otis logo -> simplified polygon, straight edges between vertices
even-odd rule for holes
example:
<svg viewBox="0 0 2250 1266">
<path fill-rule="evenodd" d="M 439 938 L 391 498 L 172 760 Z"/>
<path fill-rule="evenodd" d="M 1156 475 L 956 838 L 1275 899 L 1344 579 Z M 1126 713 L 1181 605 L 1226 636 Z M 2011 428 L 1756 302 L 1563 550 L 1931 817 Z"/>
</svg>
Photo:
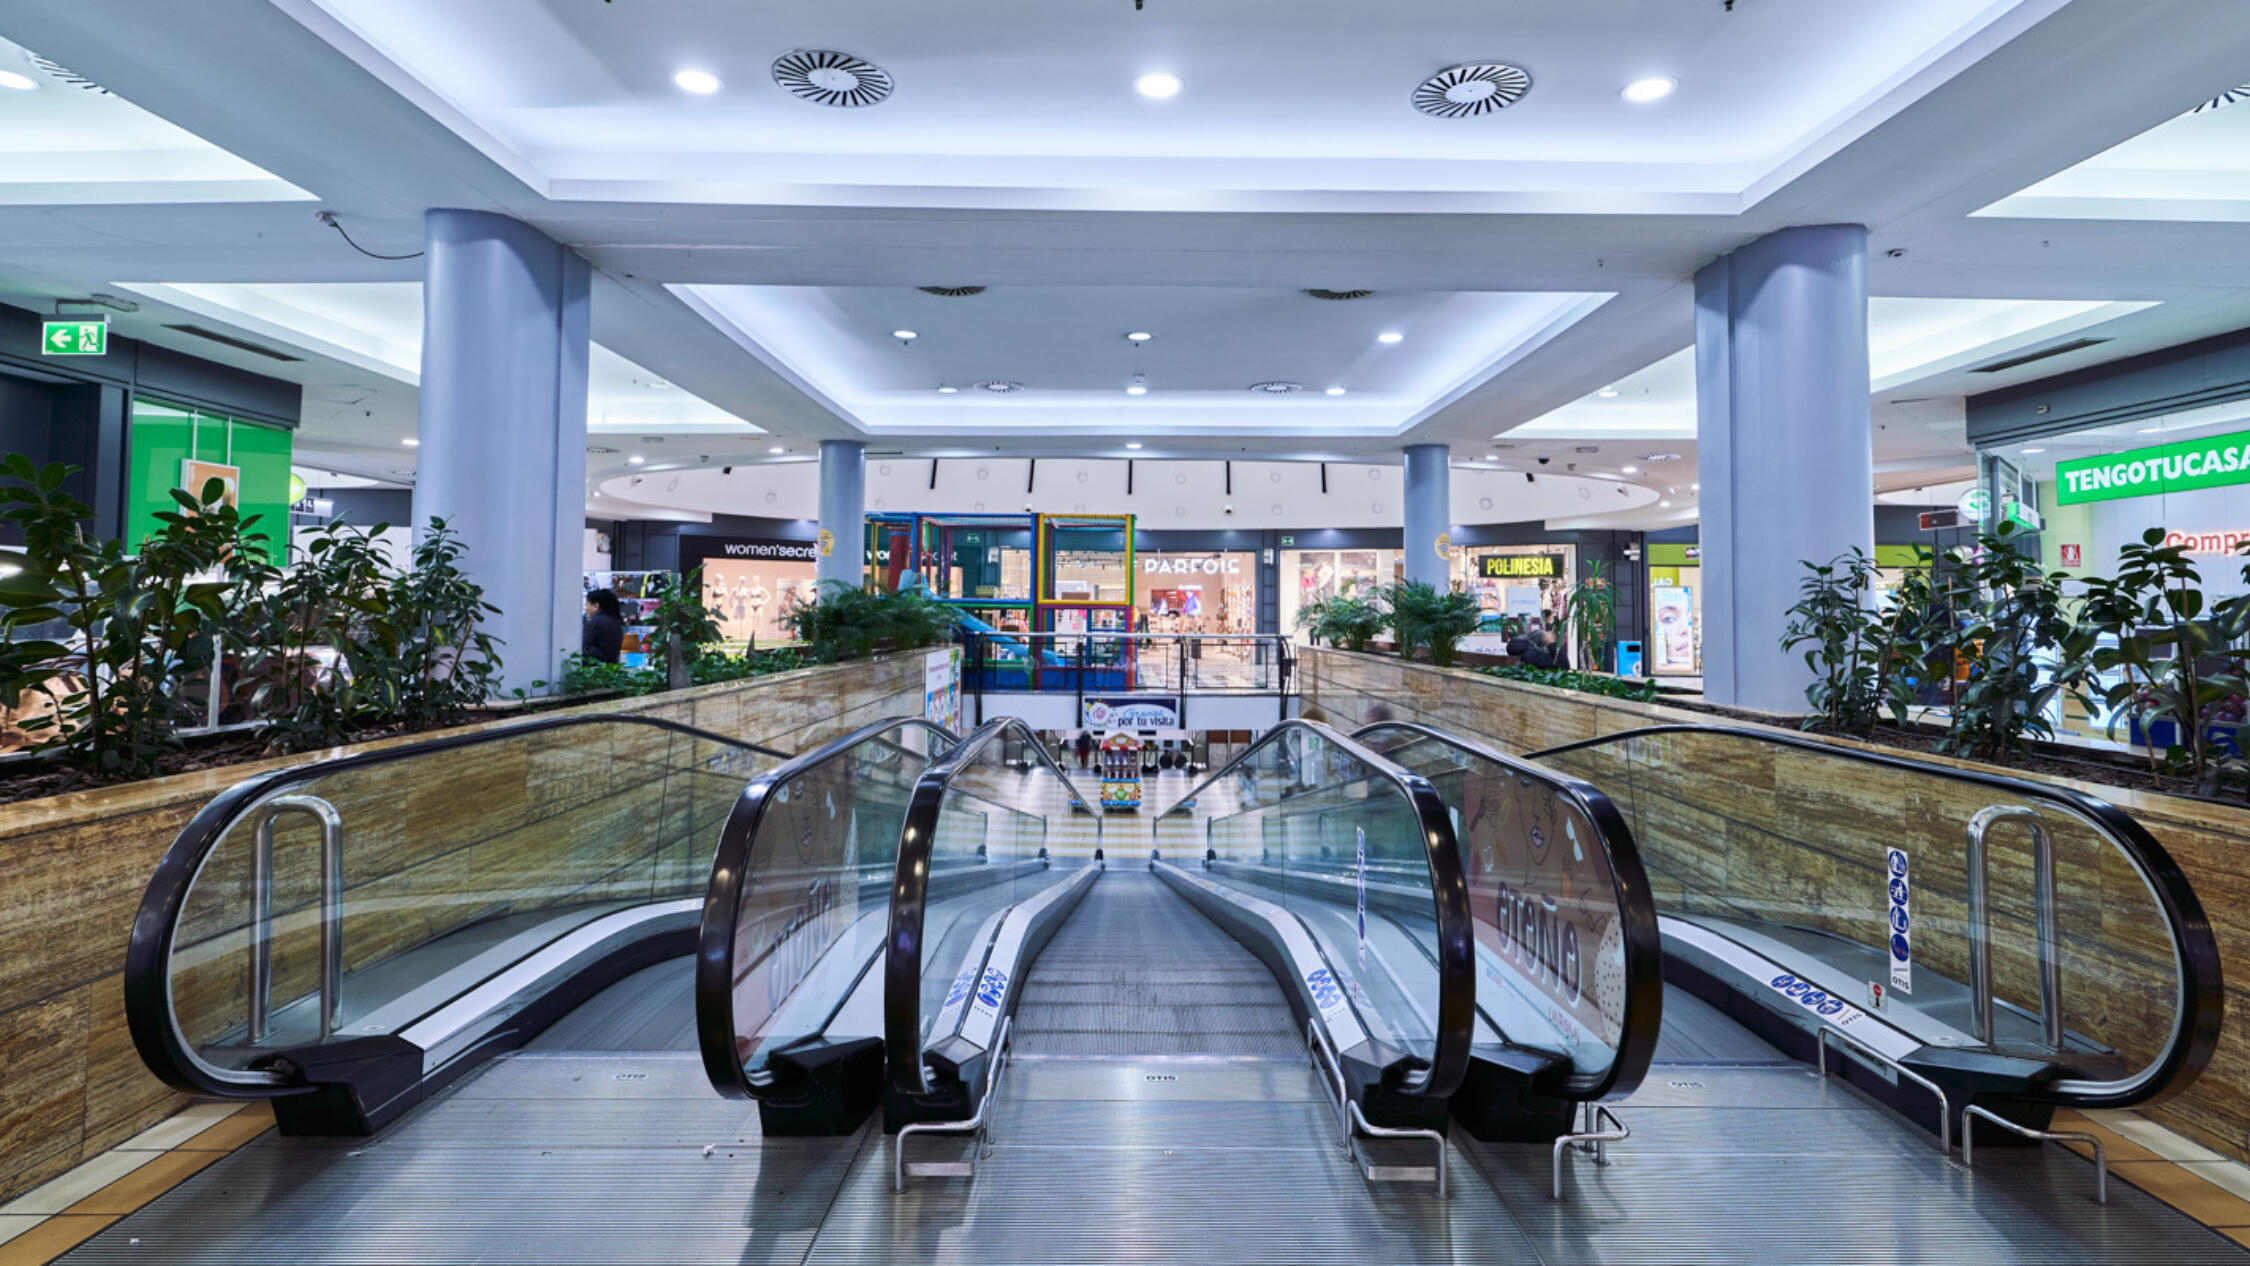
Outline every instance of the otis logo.
<svg viewBox="0 0 2250 1266">
<path fill-rule="evenodd" d="M 1316 1009 L 1324 1013 L 1330 1012 L 1345 1005 L 1343 992 L 1328 969 L 1320 968 L 1307 973 L 1305 979 Z"/>
<path fill-rule="evenodd" d="M 1837 1017 L 1846 1010 L 1846 1003 L 1841 999 L 1792 974 L 1784 973 L 1769 979 L 1769 985 L 1778 992 L 1825 1019 Z"/>
<path fill-rule="evenodd" d="M 984 972 L 975 994 L 977 1005 L 997 1010 L 1007 989 L 1008 979 L 1006 973 L 996 968 L 987 967 Z"/>
</svg>

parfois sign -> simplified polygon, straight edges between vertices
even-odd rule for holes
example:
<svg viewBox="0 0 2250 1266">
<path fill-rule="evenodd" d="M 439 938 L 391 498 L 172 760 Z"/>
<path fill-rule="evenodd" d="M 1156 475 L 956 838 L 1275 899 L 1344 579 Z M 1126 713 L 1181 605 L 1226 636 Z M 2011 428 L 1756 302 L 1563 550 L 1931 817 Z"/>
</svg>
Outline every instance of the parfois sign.
<svg viewBox="0 0 2250 1266">
<path fill-rule="evenodd" d="M 2056 481 L 2059 504 L 2068 505 L 2250 483 L 2250 431 L 2061 462 L 2057 464 Z"/>
</svg>

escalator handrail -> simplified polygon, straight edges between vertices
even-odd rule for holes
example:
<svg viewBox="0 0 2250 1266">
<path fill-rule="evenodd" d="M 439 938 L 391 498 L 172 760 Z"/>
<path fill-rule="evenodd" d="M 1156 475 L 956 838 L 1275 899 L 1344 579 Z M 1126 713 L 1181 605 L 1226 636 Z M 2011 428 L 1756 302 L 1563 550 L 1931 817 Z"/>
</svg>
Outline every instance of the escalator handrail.
<svg viewBox="0 0 2250 1266">
<path fill-rule="evenodd" d="M 1637 1088 L 1650 1068 L 1661 1032 L 1663 989 L 1661 936 L 1651 884 L 1628 822 L 1608 796 L 1586 781 L 1499 752 L 1483 744 L 1437 728 L 1415 722 L 1387 721 L 1360 727 L 1351 737 L 1362 740 L 1381 731 L 1400 731 L 1440 743 L 1543 784 L 1578 808 L 1594 825 L 1612 876 L 1625 954 L 1626 974 L 1619 1050 L 1603 1080 L 1581 1092 L 1588 1099 L 1622 1098 Z"/>
<path fill-rule="evenodd" d="M 142 1062 L 166 1085 L 188 1093 L 229 1097 L 269 1097 L 301 1091 L 302 1086 L 253 1084 L 220 1076 L 196 1055 L 179 1027 L 170 989 L 169 964 L 177 923 L 193 885 L 211 851 L 246 810 L 298 784 L 352 770 L 384 765 L 547 731 L 620 724 L 650 727 L 784 760 L 788 754 L 670 720 L 633 714 L 557 717 L 465 732 L 374 750 L 320 758 L 245 778 L 219 794 L 198 811 L 166 850 L 145 890 L 131 929 L 123 980 L 127 1027 Z"/>
<path fill-rule="evenodd" d="M 1157 818 L 1161 820 L 1229 776 L 1271 744 L 1297 733 L 1312 735 L 1348 754 L 1397 787 L 1417 819 L 1429 869 L 1438 939 L 1437 958 L 1439 985 L 1436 1030 L 1430 1067 L 1409 1072 L 1397 1089 L 1410 1096 L 1445 1099 L 1457 1092 L 1468 1071 L 1474 1038 L 1475 998 L 1474 932 L 1466 876 L 1447 805 L 1431 783 L 1326 724 L 1293 717 L 1280 722 L 1225 765 L 1210 774 Z"/>
<path fill-rule="evenodd" d="M 2135 868 L 2166 917 L 2179 972 L 2173 1031 L 2163 1053 L 2136 1076 L 2114 1083 L 2057 1082 L 2049 1089 L 2069 1094 L 2070 1103 L 2096 1107 L 2123 1107 L 2156 1102 L 2182 1091 L 2209 1064 L 2222 1027 L 2224 1003 L 2223 971 L 2208 916 L 2183 871 L 2164 846 L 2132 816 L 2097 796 L 2064 786 L 1867 751 L 1789 733 L 1730 726 L 1676 723 L 1625 730 L 1525 754 L 1531 761 L 1631 739 L 1674 733 L 1706 733 L 1803 750 L 1852 761 L 1978 786 L 2054 804 L 2107 837 Z"/>
<path fill-rule="evenodd" d="M 1087 803 L 1029 725 L 1017 717 L 1003 717 L 981 725 L 917 780 L 901 830 L 886 939 L 884 1001 L 886 1063 L 890 1085 L 903 1094 L 922 1094 L 930 1089 L 923 1058 L 921 1016 L 922 937 L 930 875 L 931 850 L 951 778 L 976 760 L 991 743 L 1010 730 L 1018 731 L 1040 762 L 1052 772 L 1076 808 L 1093 815 L 1099 836 L 1099 808 Z"/>
<path fill-rule="evenodd" d="M 694 991 L 698 1043 L 708 1079 L 717 1092 L 729 1098 L 758 1098 L 737 1050 L 733 1002 L 734 952 L 739 909 L 750 860 L 749 852 L 776 791 L 813 769 L 896 731 L 919 728 L 938 736 L 949 749 L 961 740 L 946 727 L 918 717 L 894 717 L 865 725 L 764 773 L 745 786 L 723 826 L 715 853 L 698 933 Z"/>
</svg>

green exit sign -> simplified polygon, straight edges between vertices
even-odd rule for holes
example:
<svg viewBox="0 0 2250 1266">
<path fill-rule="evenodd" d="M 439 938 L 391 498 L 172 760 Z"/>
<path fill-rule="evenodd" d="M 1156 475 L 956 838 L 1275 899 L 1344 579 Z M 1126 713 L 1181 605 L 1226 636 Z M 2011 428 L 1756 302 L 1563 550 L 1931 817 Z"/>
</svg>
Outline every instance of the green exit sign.
<svg viewBox="0 0 2250 1266">
<path fill-rule="evenodd" d="M 100 356 L 106 354 L 108 326 L 107 319 L 56 319 L 43 322 L 41 350 L 45 356 Z"/>
</svg>

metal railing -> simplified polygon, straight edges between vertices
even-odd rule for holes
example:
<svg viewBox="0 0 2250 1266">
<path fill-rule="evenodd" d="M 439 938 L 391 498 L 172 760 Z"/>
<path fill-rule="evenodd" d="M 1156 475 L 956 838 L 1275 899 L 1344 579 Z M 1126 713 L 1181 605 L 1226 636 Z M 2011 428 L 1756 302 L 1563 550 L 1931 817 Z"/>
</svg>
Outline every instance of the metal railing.
<svg viewBox="0 0 2250 1266">
<path fill-rule="evenodd" d="M 1358 1103 L 1351 1098 L 1333 1045 L 1317 1019 L 1307 1019 L 1307 1046 L 1316 1073 L 1321 1075 L 1324 1090 L 1332 1087 L 1339 1126 L 1339 1143 L 1369 1181 L 1434 1179 L 1440 1199 L 1449 1198 L 1447 1140 L 1436 1130 L 1377 1126 L 1368 1121 Z M 1431 1143 L 1435 1150 L 1435 1163 L 1427 1170 L 1371 1165 L 1360 1152 L 1355 1140 L 1360 1133 L 1373 1138 L 1413 1140 Z"/>
<path fill-rule="evenodd" d="M 964 691 L 971 694 L 1036 692 L 1094 694 L 1153 692 L 1258 696 L 1287 694 L 1294 666 L 1291 640 L 1279 634 L 1133 633 L 1119 631 L 1045 632 L 964 631 Z"/>
<path fill-rule="evenodd" d="M 2096 1203 L 2107 1205 L 2107 1177 L 2106 1148 L 2101 1139 L 2091 1133 L 2075 1131 L 2045 1131 L 2017 1124 L 1980 1105 L 1973 1104 L 1965 1108 L 1962 1115 L 1963 1127 L 1962 1163 L 1965 1168 L 1973 1168 L 1974 1129 L 1970 1122 L 1971 1117 L 1983 1119 L 2021 1136 L 2041 1141 L 2062 1142 L 2076 1141 L 2089 1144 L 2093 1150 L 2096 1175 Z"/>
<path fill-rule="evenodd" d="M 269 1030 L 271 1009 L 274 826 L 279 817 L 300 812 L 315 819 L 321 832 L 320 941 L 318 984 L 318 1039 L 324 1042 L 337 1031 L 341 994 L 342 956 L 342 822 L 340 813 L 326 800 L 306 793 L 280 795 L 259 806 L 251 815 L 254 832 L 250 937 L 250 995 L 246 1034 L 251 1045 L 265 1042 Z"/>
<path fill-rule="evenodd" d="M 986 1084 L 976 1112 L 965 1120 L 910 1123 L 899 1128 L 894 1141 L 893 1191 L 903 1191 L 906 1177 L 974 1177 L 978 1161 L 988 1154 L 993 1137 L 991 1120 L 996 1094 L 1012 1048 L 1012 1021 L 1011 1017 L 1003 1021 L 986 1067 Z M 906 1141 L 911 1134 L 966 1133 L 973 1137 L 967 1161 L 931 1162 L 909 1165 L 905 1159 Z"/>
<path fill-rule="evenodd" d="M 1574 1149 L 1592 1154 L 1595 1166 L 1606 1166 L 1606 1145 L 1611 1142 L 1621 1142 L 1630 1138 L 1631 1131 L 1608 1106 L 1591 1103 L 1582 1104 L 1583 1117 L 1581 1131 L 1558 1136 L 1553 1144 L 1551 1158 L 1551 1182 L 1552 1200 L 1563 1201 L 1563 1162 L 1567 1153 Z M 1605 1119 L 1611 1128 L 1604 1130 L 1599 1127 Z"/>
<path fill-rule="evenodd" d="M 1936 1082 L 1908 1068 L 1898 1061 L 1873 1048 L 1847 1032 L 1822 1024 L 1817 1030 L 1817 1049 L 1816 1062 L 1819 1077 L 1824 1080 L 1828 1077 L 1827 1048 L 1831 1037 L 1845 1046 L 1889 1070 L 1900 1078 L 1914 1083 L 1926 1089 L 1936 1097 L 1939 1106 L 1941 1154 L 1949 1157 L 1952 1150 L 1951 1141 L 1952 1115 L 1948 1096 Z"/>
<path fill-rule="evenodd" d="M 2024 805 L 1992 805 L 1976 813 L 1967 826 L 1968 922 L 1973 1035 L 1978 1044 L 1991 1045 L 1995 1040 L 1990 924 L 1990 882 L 1988 874 L 1986 836 L 1993 825 L 2008 820 L 2025 820 L 2032 835 L 2037 972 L 2043 1039 L 2047 1050 L 2060 1053 L 2063 1048 L 2062 998 L 2053 841 L 2037 811 Z"/>
</svg>

